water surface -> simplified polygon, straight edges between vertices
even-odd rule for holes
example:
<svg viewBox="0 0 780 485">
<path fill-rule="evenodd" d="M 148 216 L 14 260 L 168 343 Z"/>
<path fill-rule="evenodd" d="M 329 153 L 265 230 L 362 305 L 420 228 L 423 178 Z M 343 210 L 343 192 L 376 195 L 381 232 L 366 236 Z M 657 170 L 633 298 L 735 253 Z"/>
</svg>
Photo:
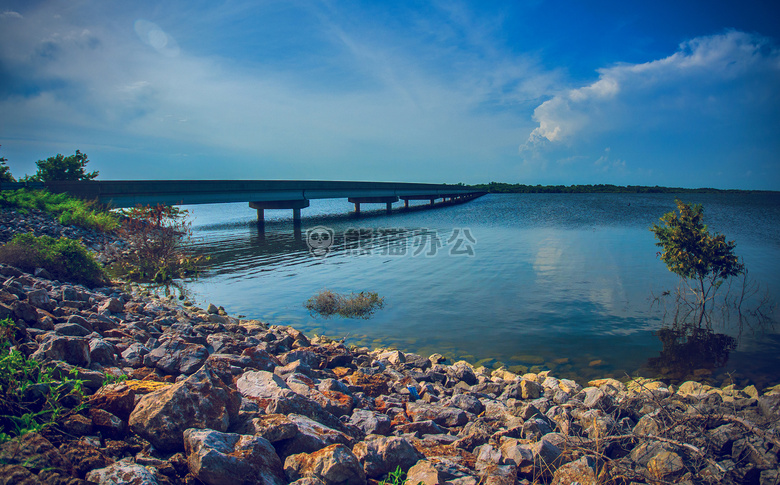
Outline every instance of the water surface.
<svg viewBox="0 0 780 485">
<path fill-rule="evenodd" d="M 658 331 L 673 324 L 652 300 L 675 287 L 678 280 L 656 256 L 658 249 L 649 227 L 663 214 L 675 208 L 674 194 L 493 194 L 461 205 L 384 214 L 384 205 L 363 206 L 363 217 L 351 217 L 352 205 L 343 200 L 315 200 L 303 212 L 302 231 L 294 231 L 290 211 L 266 211 L 265 231 L 258 231 L 254 211 L 243 204 L 191 206 L 196 251 L 212 255 L 210 269 L 186 287 L 199 305 L 214 302 L 230 312 L 276 324 L 291 325 L 310 334 L 347 337 L 349 343 L 368 346 L 389 345 L 426 355 L 435 352 L 489 366 L 506 365 L 517 371 L 551 369 L 558 375 L 584 380 L 604 376 L 647 375 L 660 372 L 679 378 L 692 373 L 719 383 L 730 376 L 739 383 L 753 382 L 760 386 L 780 383 L 780 333 L 776 330 L 753 332 L 734 323 L 715 325 L 712 332 L 667 337 L 664 345 Z M 744 258 L 750 274 L 776 301 L 780 290 L 780 194 L 682 194 L 682 200 L 704 204 L 707 225 L 737 242 L 737 254 Z M 368 320 L 315 317 L 303 307 L 305 301 L 323 288 L 341 292 L 375 291 L 385 298 L 385 307 Z M 318 226 L 333 231 L 333 243 L 324 257 L 310 252 L 306 231 Z M 674 374 L 672 367 L 688 367 Z"/>
</svg>

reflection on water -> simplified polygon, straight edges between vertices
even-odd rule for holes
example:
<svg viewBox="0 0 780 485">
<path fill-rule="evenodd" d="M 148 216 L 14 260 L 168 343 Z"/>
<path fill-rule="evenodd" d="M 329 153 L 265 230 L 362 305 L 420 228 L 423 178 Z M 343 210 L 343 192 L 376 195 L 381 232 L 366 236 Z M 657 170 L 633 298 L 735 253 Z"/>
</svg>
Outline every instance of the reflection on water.
<svg viewBox="0 0 780 485">
<path fill-rule="evenodd" d="M 693 325 L 680 330 L 665 328 L 658 330 L 657 335 L 663 346 L 659 356 L 648 359 L 649 369 L 657 376 L 675 383 L 693 378 L 698 379 L 712 375 L 716 369 L 724 367 L 728 361 L 729 353 L 737 348 L 737 339 L 729 335 L 714 333 L 710 328 L 700 328 Z"/>
<path fill-rule="evenodd" d="M 490 195 L 458 206 L 385 214 L 383 209 L 358 218 L 348 215 L 352 208 L 346 201 L 315 201 L 304 211 L 300 231 L 295 231 L 290 211 L 266 211 L 265 231 L 259 231 L 252 211 L 243 204 L 193 207 L 196 251 L 211 255 L 211 267 L 187 288 L 199 304 L 216 303 L 231 312 L 277 324 L 293 325 L 305 332 L 348 337 L 348 342 L 365 346 L 389 345 L 423 354 L 439 352 L 451 359 L 465 359 L 488 366 L 505 364 L 518 371 L 553 369 L 557 375 L 584 380 L 597 377 L 648 374 L 648 360 L 673 361 L 670 342 L 705 347 L 704 335 L 672 334 L 660 341 L 658 331 L 664 327 L 664 314 L 651 305 L 651 296 L 673 288 L 678 280 L 656 256 L 655 240 L 648 229 L 661 215 L 675 208 L 673 194 L 519 194 L 502 196 Z M 780 289 L 780 198 L 777 194 L 686 194 L 685 200 L 704 205 L 708 226 L 737 241 L 737 251 L 753 274 L 774 297 Z M 726 379 L 726 372 L 761 386 L 778 382 L 780 335 L 774 329 L 762 336 L 742 335 L 723 366 L 712 368 L 714 380 Z M 325 287 L 341 293 L 377 291 L 386 304 L 370 321 L 337 318 L 326 320 L 311 316 L 302 303 Z M 306 232 L 319 226 L 333 232 L 326 256 L 312 252 Z M 712 333 L 738 338 L 738 330 L 715 328 Z"/>
</svg>

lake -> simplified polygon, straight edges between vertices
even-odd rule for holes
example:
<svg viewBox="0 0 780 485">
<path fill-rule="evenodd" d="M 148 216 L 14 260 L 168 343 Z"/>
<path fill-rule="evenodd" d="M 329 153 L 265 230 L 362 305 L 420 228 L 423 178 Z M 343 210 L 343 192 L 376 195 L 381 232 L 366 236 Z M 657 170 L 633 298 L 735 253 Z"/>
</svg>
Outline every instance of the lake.
<svg viewBox="0 0 780 485">
<path fill-rule="evenodd" d="M 491 194 L 464 204 L 430 209 L 397 210 L 386 216 L 383 205 L 363 205 L 361 218 L 349 214 L 354 207 L 345 200 L 311 200 L 311 207 L 304 210 L 301 231 L 294 230 L 291 210 L 266 211 L 265 230 L 258 230 L 254 211 L 242 204 L 188 206 L 193 224 L 192 250 L 211 256 L 209 267 L 199 278 L 186 284 L 188 295 L 198 306 L 213 302 L 230 312 L 272 324 L 289 325 L 311 334 L 339 337 L 359 346 L 391 346 L 426 356 L 437 351 L 450 359 L 494 367 L 502 364 L 517 372 L 551 369 L 556 376 L 574 378 L 581 382 L 597 377 L 663 376 L 672 381 L 693 377 L 719 384 L 729 379 L 740 385 L 753 383 L 760 387 L 780 383 L 780 330 L 749 314 L 758 304 L 758 297 L 743 303 L 742 320 L 733 308 L 726 317 L 718 311 L 709 330 L 674 323 L 674 290 L 679 280 L 658 258 L 654 236 L 648 229 L 661 215 L 675 208 L 675 194 Z M 683 201 L 703 204 L 707 226 L 737 242 L 736 253 L 744 259 L 750 277 L 773 302 L 780 296 L 780 193 L 733 194 L 678 194 Z M 386 304 L 369 319 L 325 318 L 311 315 L 303 303 L 324 288 L 339 292 L 376 291 Z M 759 309 L 776 321 L 777 309 L 765 304 Z M 730 294 L 739 294 L 741 285 L 735 285 Z"/>
</svg>

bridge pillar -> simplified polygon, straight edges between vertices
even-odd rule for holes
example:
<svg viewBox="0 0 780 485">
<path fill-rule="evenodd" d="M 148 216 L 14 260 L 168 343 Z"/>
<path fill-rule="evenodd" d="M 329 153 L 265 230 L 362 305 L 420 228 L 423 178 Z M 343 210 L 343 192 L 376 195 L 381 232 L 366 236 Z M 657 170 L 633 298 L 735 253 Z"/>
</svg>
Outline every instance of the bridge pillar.
<svg viewBox="0 0 780 485">
<path fill-rule="evenodd" d="M 360 203 L 386 203 L 387 212 L 390 213 L 392 209 L 392 203 L 397 202 L 400 198 L 397 196 L 384 196 L 382 197 L 352 197 L 348 198 L 348 202 L 355 204 L 355 214 L 360 214 Z"/>
<path fill-rule="evenodd" d="M 310 203 L 308 199 L 301 199 L 297 200 L 267 201 L 249 202 L 249 207 L 257 210 L 257 216 L 258 224 L 264 224 L 264 211 L 267 209 L 293 209 L 293 222 L 296 224 L 300 224 L 301 220 L 301 209 L 304 208 L 309 207 Z"/>
<path fill-rule="evenodd" d="M 432 198 L 430 200 L 430 204 L 432 207 L 435 203 L 435 200 L 436 199 Z"/>
<path fill-rule="evenodd" d="M 404 208 L 408 209 L 409 207 L 409 199 L 407 198 L 405 199 L 404 200 Z"/>
</svg>

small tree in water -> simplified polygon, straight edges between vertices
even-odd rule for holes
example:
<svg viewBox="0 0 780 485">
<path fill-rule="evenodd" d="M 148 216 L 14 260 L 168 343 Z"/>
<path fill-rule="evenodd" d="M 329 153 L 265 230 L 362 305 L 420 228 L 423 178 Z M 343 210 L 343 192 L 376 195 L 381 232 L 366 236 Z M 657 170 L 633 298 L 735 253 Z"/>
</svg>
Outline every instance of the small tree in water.
<svg viewBox="0 0 780 485">
<path fill-rule="evenodd" d="M 659 254 L 662 261 L 667 265 L 668 269 L 687 281 L 692 280 L 697 284 L 688 286 L 695 295 L 699 304 L 703 307 L 712 298 L 719 287 L 727 278 L 744 273 L 744 266 L 734 253 L 735 241 L 726 241 L 724 235 L 719 234 L 711 235 L 703 221 L 703 207 L 699 204 L 692 205 L 676 200 L 678 212 L 672 211 L 663 215 L 660 219 L 664 224 L 654 224 L 650 229 L 658 240 L 656 245 L 664 249 Z"/>
</svg>

